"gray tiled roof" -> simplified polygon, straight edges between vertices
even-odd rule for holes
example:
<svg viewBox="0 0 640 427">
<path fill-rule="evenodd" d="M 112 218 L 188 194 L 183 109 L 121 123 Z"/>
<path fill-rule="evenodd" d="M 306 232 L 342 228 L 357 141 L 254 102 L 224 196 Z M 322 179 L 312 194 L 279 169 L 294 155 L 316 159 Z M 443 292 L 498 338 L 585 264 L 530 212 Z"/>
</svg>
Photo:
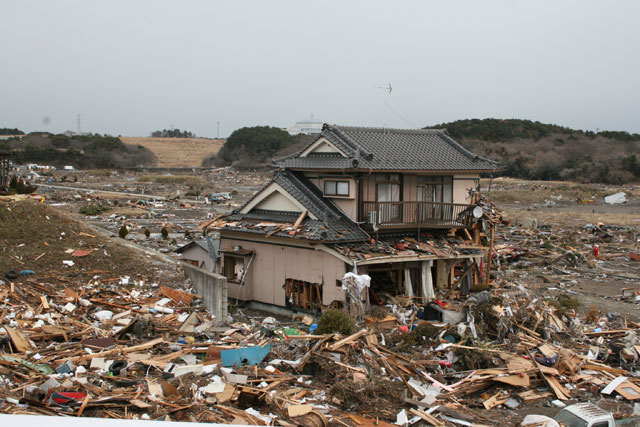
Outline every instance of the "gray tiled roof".
<svg viewBox="0 0 640 427">
<path fill-rule="evenodd" d="M 369 235 L 337 208 L 331 201 L 324 199 L 319 189 L 304 176 L 288 171 L 281 171 L 270 181 L 278 184 L 306 208 L 317 219 L 313 219 L 308 216 L 302 222 L 300 230 L 292 236 L 286 228 L 274 233 L 275 236 L 326 242 L 350 242 L 361 241 L 369 239 Z M 256 234 L 268 234 L 276 229 L 276 226 L 257 226 L 266 222 L 271 222 L 275 224 L 294 224 L 300 214 L 296 212 L 287 212 L 253 209 L 247 213 L 234 212 L 226 218 L 227 224 L 220 229 L 225 230 Z M 252 198 L 245 205 L 251 202 Z"/>
<path fill-rule="evenodd" d="M 297 153 L 274 161 L 277 166 L 284 169 L 328 169 L 341 170 L 345 169 L 378 170 L 417 170 L 488 171 L 500 168 L 497 163 L 474 154 L 463 147 L 441 130 L 418 130 L 354 127 L 326 125 L 319 137 L 324 137 L 334 144 L 348 156 L 320 154 L 313 154 L 300 158 L 300 154 L 312 144 Z"/>
</svg>

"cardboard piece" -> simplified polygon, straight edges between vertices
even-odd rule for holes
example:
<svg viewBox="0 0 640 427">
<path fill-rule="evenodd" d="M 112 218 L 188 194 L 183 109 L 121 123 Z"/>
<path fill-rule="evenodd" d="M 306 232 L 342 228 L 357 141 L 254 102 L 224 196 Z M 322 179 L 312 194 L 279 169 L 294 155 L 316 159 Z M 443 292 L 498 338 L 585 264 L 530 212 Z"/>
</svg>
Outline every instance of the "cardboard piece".
<svg viewBox="0 0 640 427">
<path fill-rule="evenodd" d="M 313 410 L 313 406 L 310 404 L 300 404 L 298 405 L 289 405 L 287 408 L 289 418 L 290 417 L 296 417 L 300 416 L 305 415 Z"/>
</svg>

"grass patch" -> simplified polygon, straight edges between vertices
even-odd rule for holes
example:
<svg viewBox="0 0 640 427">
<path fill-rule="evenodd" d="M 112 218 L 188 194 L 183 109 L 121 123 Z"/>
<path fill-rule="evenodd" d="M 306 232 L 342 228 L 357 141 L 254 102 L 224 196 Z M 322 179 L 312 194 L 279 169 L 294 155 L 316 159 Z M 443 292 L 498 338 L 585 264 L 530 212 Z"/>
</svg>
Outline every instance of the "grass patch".
<svg viewBox="0 0 640 427">
<path fill-rule="evenodd" d="M 90 170 L 86 173 L 91 176 L 98 177 L 108 177 L 112 176 L 112 171 L 108 169 L 98 169 L 94 170 Z"/>
<path fill-rule="evenodd" d="M 593 185 L 563 184 L 535 184 L 531 183 L 525 188 L 519 188 L 518 184 L 511 186 L 504 186 L 496 185 L 487 196 L 494 202 L 499 203 L 512 203 L 519 202 L 523 204 L 543 203 L 549 200 L 562 201 L 573 201 L 589 199 L 593 199 L 599 201 L 605 196 L 610 195 L 612 190 Z M 559 195 L 562 198 L 558 199 Z"/>
<path fill-rule="evenodd" d="M 137 178 L 138 182 L 154 183 L 159 184 L 170 184 L 183 185 L 191 187 L 201 187 L 208 183 L 204 178 L 200 177 L 192 176 L 184 176 L 162 175 L 146 175 Z"/>
</svg>

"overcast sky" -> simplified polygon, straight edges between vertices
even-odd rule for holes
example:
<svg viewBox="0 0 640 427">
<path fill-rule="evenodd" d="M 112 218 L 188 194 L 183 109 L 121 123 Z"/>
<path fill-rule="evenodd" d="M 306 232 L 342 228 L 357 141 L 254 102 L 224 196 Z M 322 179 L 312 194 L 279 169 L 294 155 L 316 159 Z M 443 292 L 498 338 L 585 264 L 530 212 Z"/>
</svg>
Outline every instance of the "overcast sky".
<svg viewBox="0 0 640 427">
<path fill-rule="evenodd" d="M 286 127 L 312 115 L 326 122 L 347 125 L 401 127 L 425 126 L 465 118 L 522 118 L 586 129 L 607 129 L 640 132 L 640 1 L 387 1 L 240 1 L 171 1 L 1 0 L 0 127 L 53 131 L 76 130 L 79 113 L 82 131 L 139 136 L 170 127 L 190 130 L 201 136 L 216 137 L 218 120 L 222 138 L 238 127 L 261 125 Z M 390 95 L 380 87 L 393 86 Z"/>
</svg>

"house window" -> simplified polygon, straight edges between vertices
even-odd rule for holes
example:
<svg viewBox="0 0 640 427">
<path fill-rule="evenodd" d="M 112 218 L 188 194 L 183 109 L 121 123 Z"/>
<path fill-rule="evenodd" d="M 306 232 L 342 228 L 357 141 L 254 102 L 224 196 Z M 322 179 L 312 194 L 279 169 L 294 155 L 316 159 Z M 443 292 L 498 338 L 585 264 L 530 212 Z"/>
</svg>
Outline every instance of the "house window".
<svg viewBox="0 0 640 427">
<path fill-rule="evenodd" d="M 243 279 L 244 269 L 244 258 L 225 254 L 224 257 L 224 274 L 228 281 L 238 283 Z"/>
<path fill-rule="evenodd" d="M 430 176 L 417 176 L 417 185 L 418 187 L 417 196 L 418 201 L 444 203 L 452 203 L 453 195 L 453 180 L 452 176 L 435 176 L 437 175 Z"/>
<path fill-rule="evenodd" d="M 376 201 L 383 202 L 395 202 L 400 201 L 400 174 L 379 174 L 375 176 L 376 186 Z"/>
<path fill-rule="evenodd" d="M 342 181 L 324 180 L 324 195 L 331 196 L 349 196 L 349 181 Z"/>
</svg>

